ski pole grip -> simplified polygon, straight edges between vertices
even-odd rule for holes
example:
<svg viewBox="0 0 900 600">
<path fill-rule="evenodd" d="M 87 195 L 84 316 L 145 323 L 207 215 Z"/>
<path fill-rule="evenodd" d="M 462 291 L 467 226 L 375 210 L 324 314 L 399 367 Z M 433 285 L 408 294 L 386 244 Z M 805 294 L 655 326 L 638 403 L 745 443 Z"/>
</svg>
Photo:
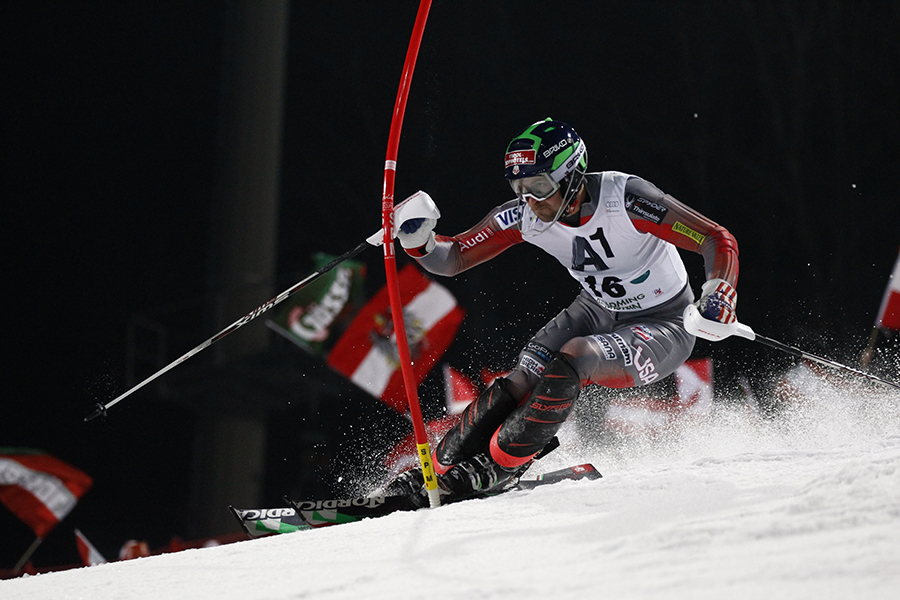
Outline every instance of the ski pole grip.
<svg viewBox="0 0 900 600">
<path fill-rule="evenodd" d="M 697 337 L 712 341 L 721 341 L 733 335 L 745 338 L 752 341 L 756 339 L 756 333 L 748 326 L 736 321 L 732 323 L 722 323 L 702 317 L 695 304 L 688 304 L 683 313 L 684 326 L 687 332 Z"/>
<path fill-rule="evenodd" d="M 737 322 L 735 331 L 735 335 L 745 338 L 753 342 L 756 338 L 756 335 L 752 328 L 742 323 Z"/>
</svg>

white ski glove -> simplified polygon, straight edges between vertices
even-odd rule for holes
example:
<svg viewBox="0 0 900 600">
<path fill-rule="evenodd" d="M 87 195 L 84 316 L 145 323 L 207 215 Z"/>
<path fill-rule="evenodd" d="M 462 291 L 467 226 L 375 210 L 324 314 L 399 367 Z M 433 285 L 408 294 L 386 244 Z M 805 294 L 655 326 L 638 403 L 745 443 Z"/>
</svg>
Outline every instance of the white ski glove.
<svg viewBox="0 0 900 600">
<path fill-rule="evenodd" d="M 437 222 L 437 218 L 413 218 L 399 225 L 398 239 L 402 247 L 408 251 L 413 251 L 413 255 L 423 256 L 431 252 L 434 248 L 436 243 L 435 239 L 434 228 Z"/>
<path fill-rule="evenodd" d="M 400 223 L 397 232 L 397 237 L 401 245 L 411 256 L 418 257 L 424 256 L 433 250 L 436 243 L 434 229 L 440 214 L 431 197 L 425 192 L 419 191 L 399 205 L 395 215 L 402 219 L 406 214 L 410 217 Z"/>
</svg>

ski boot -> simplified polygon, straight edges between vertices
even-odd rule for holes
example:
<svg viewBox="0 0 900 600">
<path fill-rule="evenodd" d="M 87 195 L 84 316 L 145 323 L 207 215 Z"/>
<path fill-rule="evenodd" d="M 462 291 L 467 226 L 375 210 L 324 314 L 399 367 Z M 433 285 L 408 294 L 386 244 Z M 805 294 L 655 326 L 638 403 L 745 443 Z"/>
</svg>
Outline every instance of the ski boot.
<svg viewBox="0 0 900 600">
<path fill-rule="evenodd" d="M 532 461 L 511 469 L 505 468 L 498 464 L 487 454 L 482 453 L 454 465 L 443 475 L 438 475 L 438 481 L 442 494 L 442 503 L 449 503 L 466 499 L 484 497 L 498 494 L 515 487 L 520 478 L 531 465 Z"/>
<path fill-rule="evenodd" d="M 464 499 L 497 494 L 514 487 L 522 476 L 535 460 L 539 460 L 560 446 L 559 439 L 555 435 L 540 452 L 523 465 L 512 468 L 506 468 L 499 465 L 487 454 L 479 454 L 470 459 L 451 466 L 445 474 L 437 474 L 438 486 L 442 504 Z M 417 467 L 402 473 L 385 488 L 384 495 L 391 496 L 404 496 L 409 500 L 413 508 L 423 508 L 431 505 L 425 486 L 421 468 Z"/>
<path fill-rule="evenodd" d="M 505 468 L 497 464 L 486 454 L 480 454 L 452 466 L 445 474 L 437 476 L 441 504 L 446 504 L 462 500 L 499 494 L 515 486 L 524 472 L 531 466 L 532 461 L 512 469 Z M 431 504 L 424 484 L 421 468 L 414 468 L 401 474 L 385 488 L 384 494 L 390 496 L 403 496 L 409 500 L 413 508 L 424 508 Z"/>
<path fill-rule="evenodd" d="M 387 496 L 403 496 L 409 500 L 413 508 L 422 508 L 430 506 L 430 501 L 424 484 L 423 473 L 421 467 L 417 467 L 402 473 L 385 488 L 384 493 Z"/>
</svg>

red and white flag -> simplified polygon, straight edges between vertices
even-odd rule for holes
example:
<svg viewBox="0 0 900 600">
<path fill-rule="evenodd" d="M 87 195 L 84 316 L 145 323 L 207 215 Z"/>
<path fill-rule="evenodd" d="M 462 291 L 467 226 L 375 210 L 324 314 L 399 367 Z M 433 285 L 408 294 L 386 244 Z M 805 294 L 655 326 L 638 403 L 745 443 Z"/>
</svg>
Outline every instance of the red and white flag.
<svg viewBox="0 0 900 600">
<path fill-rule="evenodd" d="M 877 328 L 898 331 L 900 331 L 900 257 L 899 255 L 889 280 L 875 324 Z"/>
<path fill-rule="evenodd" d="M 360 310 L 328 355 L 327 362 L 334 369 L 374 396 L 380 399 L 399 412 L 406 412 L 407 406 L 387 288 L 386 285 Z M 464 316 L 464 310 L 458 306 L 454 297 L 447 289 L 424 276 L 414 264 L 408 264 L 398 274 L 404 323 L 406 328 L 416 385 L 419 385 L 453 340 Z"/>
<path fill-rule="evenodd" d="M 78 551 L 83 563 L 88 566 L 105 563 L 108 561 L 103 556 L 90 542 L 79 529 L 74 529 Z"/>
<path fill-rule="evenodd" d="M 480 393 L 479 389 L 475 385 L 468 377 L 458 370 L 446 364 L 443 367 L 446 406 L 448 414 L 455 415 L 462 413 L 469 404 L 477 399 Z"/>
<path fill-rule="evenodd" d="M 0 453 L 0 501 L 33 530 L 38 538 L 43 538 L 73 509 L 79 498 L 92 486 L 92 479 L 86 474 L 54 457 L 40 451 L 16 448 L 1 448 Z"/>
<path fill-rule="evenodd" d="M 689 360 L 677 368 L 675 373 L 676 381 L 676 392 L 675 403 L 682 409 L 690 409 L 695 412 L 706 413 L 712 406 L 714 396 L 713 377 L 713 359 L 708 357 Z"/>
</svg>

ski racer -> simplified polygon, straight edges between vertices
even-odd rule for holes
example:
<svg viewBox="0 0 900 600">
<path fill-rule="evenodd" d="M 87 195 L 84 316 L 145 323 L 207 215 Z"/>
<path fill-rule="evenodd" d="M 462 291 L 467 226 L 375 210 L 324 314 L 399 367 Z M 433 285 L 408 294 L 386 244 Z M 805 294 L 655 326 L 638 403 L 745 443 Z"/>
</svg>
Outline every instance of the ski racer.
<svg viewBox="0 0 900 600">
<path fill-rule="evenodd" d="M 505 175 L 517 197 L 493 209 L 471 229 L 451 237 L 434 233 L 437 219 L 413 219 L 401 224 L 398 238 L 405 251 L 430 273 L 450 277 L 491 259 L 523 241 L 535 245 L 555 257 L 582 288 L 572 302 L 532 337 L 520 352 L 515 368 L 506 376 L 498 379 L 463 411 L 462 418 L 435 447 L 433 461 L 444 502 L 492 494 L 514 485 L 570 415 L 583 385 L 594 383 L 614 389 L 646 385 L 668 376 L 690 356 L 696 338 L 686 331 L 682 315 L 694 299 L 678 248 L 699 253 L 704 258 L 706 280 L 696 305 L 701 318 L 716 322 L 713 327 L 735 323 L 738 248 L 734 237 L 725 229 L 639 177 L 614 171 L 588 173 L 586 144 L 568 124 L 548 119 L 532 124 L 510 142 L 505 155 Z M 387 493 L 408 495 L 419 507 L 428 504 L 420 468 L 402 474 L 388 486 Z"/>
</svg>

